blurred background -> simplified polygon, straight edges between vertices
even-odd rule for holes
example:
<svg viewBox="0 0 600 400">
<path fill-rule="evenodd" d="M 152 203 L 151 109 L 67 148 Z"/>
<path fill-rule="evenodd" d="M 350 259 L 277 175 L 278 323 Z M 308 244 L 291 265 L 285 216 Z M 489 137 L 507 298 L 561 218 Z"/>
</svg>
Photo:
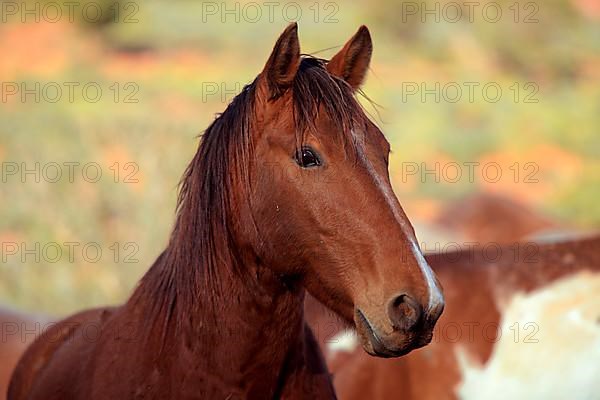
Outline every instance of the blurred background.
<svg viewBox="0 0 600 400">
<path fill-rule="evenodd" d="M 336 2 L 234 2 L 81 0 L 76 2 L 2 1 L 0 31 L 0 161 L 2 168 L 0 191 L 0 305 L 61 315 L 86 307 L 124 301 L 133 286 L 166 245 L 173 221 L 178 181 L 198 145 L 198 136 L 240 89 L 260 72 L 279 33 L 292 21 L 298 21 L 302 51 L 328 59 L 364 23 L 371 29 L 375 53 L 364 92 L 372 101 L 360 100 L 392 144 L 390 171 L 395 191 L 425 244 L 424 250 L 436 250 L 436 244 L 467 235 L 446 220 L 470 207 L 462 199 L 492 198 L 539 216 L 542 226 L 561 226 L 574 231 L 600 227 L 600 4 L 598 0 L 567 0 L 480 2 L 401 2 L 382 0 Z M 432 234 L 443 221 L 447 221 L 444 235 Z M 483 218 L 493 219 L 496 211 L 485 211 Z"/>
</svg>

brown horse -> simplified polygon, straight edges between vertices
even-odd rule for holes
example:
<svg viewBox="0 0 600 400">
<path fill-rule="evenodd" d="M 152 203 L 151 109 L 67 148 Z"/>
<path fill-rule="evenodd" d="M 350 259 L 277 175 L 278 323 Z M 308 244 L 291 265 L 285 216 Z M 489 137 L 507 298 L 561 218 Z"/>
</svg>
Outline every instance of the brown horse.
<svg viewBox="0 0 600 400">
<path fill-rule="evenodd" d="M 30 315 L 0 307 L 0 400 L 5 400 L 9 382 L 12 372 L 18 361 L 29 344 L 36 338 L 46 325 L 47 321 L 47 317 L 40 315 Z"/>
<path fill-rule="evenodd" d="M 305 289 L 358 329 L 365 351 L 381 357 L 399 356 L 428 343 L 444 305 L 440 287 L 418 248 L 413 230 L 392 191 L 387 170 L 389 145 L 380 130 L 367 118 L 354 96 L 366 75 L 372 51 L 370 33 L 363 26 L 329 62 L 300 54 L 296 24 L 290 25 L 278 39 L 262 73 L 240 93 L 207 130 L 182 182 L 177 219 L 167 248 L 142 279 L 128 302 L 120 307 L 85 311 L 69 318 L 50 330 L 29 348 L 16 369 L 9 389 L 9 399 L 174 399 L 293 398 L 330 399 L 335 397 L 329 376 L 313 336 L 303 319 L 303 298 Z"/>
<path fill-rule="evenodd" d="M 461 351 L 476 364 L 484 365 L 488 362 L 500 335 L 510 335 L 510 341 L 516 333 L 499 331 L 504 305 L 517 293 L 529 293 L 577 272 L 586 270 L 600 274 L 600 236 L 552 244 L 521 243 L 520 254 L 516 252 L 519 247 L 512 245 L 502 246 L 502 255 L 492 256 L 478 249 L 452 253 L 427 255 L 426 259 L 444 285 L 447 304 L 444 314 L 438 323 L 432 343 L 426 348 L 396 360 L 378 360 L 355 351 L 334 356 L 330 363 L 330 368 L 335 375 L 334 382 L 339 398 L 345 400 L 363 399 L 446 400 L 458 399 L 457 389 L 465 378 L 458 355 Z M 535 324 L 527 327 L 519 327 L 521 340 L 527 340 L 528 335 L 536 335 Z"/>
</svg>

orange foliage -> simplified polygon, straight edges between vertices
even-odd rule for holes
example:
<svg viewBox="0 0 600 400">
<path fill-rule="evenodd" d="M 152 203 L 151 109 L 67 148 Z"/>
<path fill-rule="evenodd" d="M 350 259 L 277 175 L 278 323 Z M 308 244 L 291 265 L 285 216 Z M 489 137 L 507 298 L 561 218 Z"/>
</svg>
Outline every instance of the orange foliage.
<svg viewBox="0 0 600 400">
<path fill-rule="evenodd" d="M 550 144 L 541 144 L 521 152 L 516 152 L 509 150 L 501 150 L 485 155 L 478 160 L 482 166 L 496 163 L 500 166 L 501 176 L 496 182 L 495 169 L 490 168 L 490 175 L 480 180 L 481 188 L 491 193 L 502 194 L 533 205 L 540 205 L 557 192 L 556 188 L 580 176 L 583 166 L 583 161 L 579 156 L 566 150 Z"/>
</svg>

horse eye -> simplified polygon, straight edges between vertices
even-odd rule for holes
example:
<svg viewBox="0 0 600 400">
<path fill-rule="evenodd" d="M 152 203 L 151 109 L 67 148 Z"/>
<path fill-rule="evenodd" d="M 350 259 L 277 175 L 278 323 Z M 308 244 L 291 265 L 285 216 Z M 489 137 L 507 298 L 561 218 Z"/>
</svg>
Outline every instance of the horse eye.
<svg viewBox="0 0 600 400">
<path fill-rule="evenodd" d="M 321 165 L 321 161 L 317 155 L 315 151 L 308 147 L 302 147 L 298 152 L 296 156 L 296 161 L 298 165 L 304 168 L 316 167 Z"/>
</svg>

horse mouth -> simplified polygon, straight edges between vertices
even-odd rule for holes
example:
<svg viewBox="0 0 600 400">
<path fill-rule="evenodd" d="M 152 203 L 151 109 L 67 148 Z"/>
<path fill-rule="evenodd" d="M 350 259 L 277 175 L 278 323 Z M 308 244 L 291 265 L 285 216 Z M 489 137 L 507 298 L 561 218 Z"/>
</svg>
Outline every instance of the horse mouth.
<svg viewBox="0 0 600 400">
<path fill-rule="evenodd" d="M 423 346 L 428 343 L 415 343 L 411 340 L 407 340 L 405 345 L 395 348 L 391 348 L 385 344 L 384 340 L 378 335 L 376 331 L 361 310 L 357 308 L 356 311 L 356 327 L 360 337 L 361 337 L 364 350 L 370 355 L 382 358 L 388 358 L 399 357 L 407 354 L 417 348 Z"/>
</svg>

